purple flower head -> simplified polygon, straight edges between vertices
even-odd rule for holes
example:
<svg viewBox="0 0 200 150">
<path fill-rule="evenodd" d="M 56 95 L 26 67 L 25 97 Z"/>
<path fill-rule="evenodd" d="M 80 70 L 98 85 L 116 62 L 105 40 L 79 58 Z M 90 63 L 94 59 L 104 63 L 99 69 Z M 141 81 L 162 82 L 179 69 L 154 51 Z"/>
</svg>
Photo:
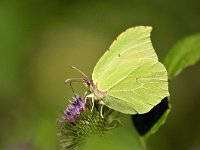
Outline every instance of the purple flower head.
<svg viewBox="0 0 200 150">
<path fill-rule="evenodd" d="M 83 98 L 77 95 L 74 97 L 73 98 L 73 103 L 72 101 L 70 105 L 69 103 L 69 106 L 64 110 L 65 118 L 67 121 L 74 121 L 83 110 L 85 110 L 85 101 L 83 96 Z"/>
</svg>

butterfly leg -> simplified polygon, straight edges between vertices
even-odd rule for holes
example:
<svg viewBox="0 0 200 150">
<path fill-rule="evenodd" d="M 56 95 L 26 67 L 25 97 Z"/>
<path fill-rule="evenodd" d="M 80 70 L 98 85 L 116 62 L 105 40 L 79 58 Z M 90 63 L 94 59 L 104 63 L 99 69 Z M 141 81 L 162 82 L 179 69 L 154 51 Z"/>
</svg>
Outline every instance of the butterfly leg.
<svg viewBox="0 0 200 150">
<path fill-rule="evenodd" d="M 94 99 L 95 98 L 91 97 L 92 102 L 92 106 L 91 113 L 93 111 L 94 105 Z"/>
<path fill-rule="evenodd" d="M 101 105 L 100 111 L 100 115 L 103 119 L 104 118 L 103 115 L 103 106 L 105 105 Z"/>
<path fill-rule="evenodd" d="M 88 95 L 85 97 L 85 104 L 87 99 L 87 98 L 91 98 L 92 105 L 91 112 L 93 111 L 94 105 L 94 95 L 92 94 Z"/>
</svg>

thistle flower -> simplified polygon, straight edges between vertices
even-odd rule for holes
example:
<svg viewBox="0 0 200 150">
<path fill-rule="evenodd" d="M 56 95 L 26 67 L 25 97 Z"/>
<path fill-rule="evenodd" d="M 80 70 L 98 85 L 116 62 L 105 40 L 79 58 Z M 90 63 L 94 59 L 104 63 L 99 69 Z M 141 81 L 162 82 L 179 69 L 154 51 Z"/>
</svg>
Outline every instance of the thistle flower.
<svg viewBox="0 0 200 150">
<path fill-rule="evenodd" d="M 94 103 L 94 107 L 92 111 L 92 108 L 93 104 L 88 99 L 85 104 L 85 96 L 81 97 L 77 95 L 76 95 L 71 103 L 64 111 L 64 114 L 61 115 L 58 120 L 58 135 L 60 139 L 60 143 L 63 150 L 79 150 L 81 147 L 86 141 L 87 137 L 94 135 L 105 136 L 112 129 L 120 126 L 121 124 L 119 120 L 119 112 L 117 112 L 106 107 L 104 107 L 102 111 L 103 117 L 102 119 L 101 114 L 101 105 L 97 102 Z"/>
<path fill-rule="evenodd" d="M 73 98 L 74 101 L 64 110 L 65 118 L 67 121 L 74 121 L 78 116 L 81 112 L 85 110 L 85 102 L 84 98 L 81 97 L 77 95 L 74 97 Z"/>
</svg>

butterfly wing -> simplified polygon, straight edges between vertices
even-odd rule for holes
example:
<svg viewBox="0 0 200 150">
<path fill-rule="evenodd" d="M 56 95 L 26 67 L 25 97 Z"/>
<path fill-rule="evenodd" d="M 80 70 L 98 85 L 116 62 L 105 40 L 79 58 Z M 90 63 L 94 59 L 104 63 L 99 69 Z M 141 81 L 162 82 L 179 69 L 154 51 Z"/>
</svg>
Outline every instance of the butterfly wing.
<svg viewBox="0 0 200 150">
<path fill-rule="evenodd" d="M 156 54 L 151 43 L 150 37 L 151 27 L 140 26 L 140 27 L 131 28 L 127 30 L 118 36 L 116 40 L 112 43 L 110 47 L 97 63 L 92 74 L 92 78 L 97 87 L 101 91 L 107 91 L 107 95 L 104 99 L 104 103 L 109 107 L 124 113 L 134 114 L 139 113 L 145 113 L 147 112 L 156 105 L 165 97 L 169 95 L 168 91 L 167 72 L 164 66 L 159 62 Z"/>
</svg>

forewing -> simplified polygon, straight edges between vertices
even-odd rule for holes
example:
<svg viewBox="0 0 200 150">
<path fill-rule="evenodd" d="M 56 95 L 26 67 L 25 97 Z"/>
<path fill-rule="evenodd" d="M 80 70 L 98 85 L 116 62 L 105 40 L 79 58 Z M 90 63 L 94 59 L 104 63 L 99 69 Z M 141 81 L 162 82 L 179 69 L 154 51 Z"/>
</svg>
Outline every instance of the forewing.
<svg viewBox="0 0 200 150">
<path fill-rule="evenodd" d="M 150 33 L 152 29 L 151 27 L 140 26 L 138 27 L 130 28 L 118 36 L 116 40 L 112 43 L 110 47 L 100 59 L 97 63 L 94 69 L 92 76 L 92 78 L 95 84 L 97 84 L 99 90 L 103 91 L 107 91 L 111 88 L 128 74 L 133 70 L 136 68 L 140 67 L 144 62 L 151 60 L 158 60 L 157 56 L 152 46 L 150 39 Z"/>
</svg>

